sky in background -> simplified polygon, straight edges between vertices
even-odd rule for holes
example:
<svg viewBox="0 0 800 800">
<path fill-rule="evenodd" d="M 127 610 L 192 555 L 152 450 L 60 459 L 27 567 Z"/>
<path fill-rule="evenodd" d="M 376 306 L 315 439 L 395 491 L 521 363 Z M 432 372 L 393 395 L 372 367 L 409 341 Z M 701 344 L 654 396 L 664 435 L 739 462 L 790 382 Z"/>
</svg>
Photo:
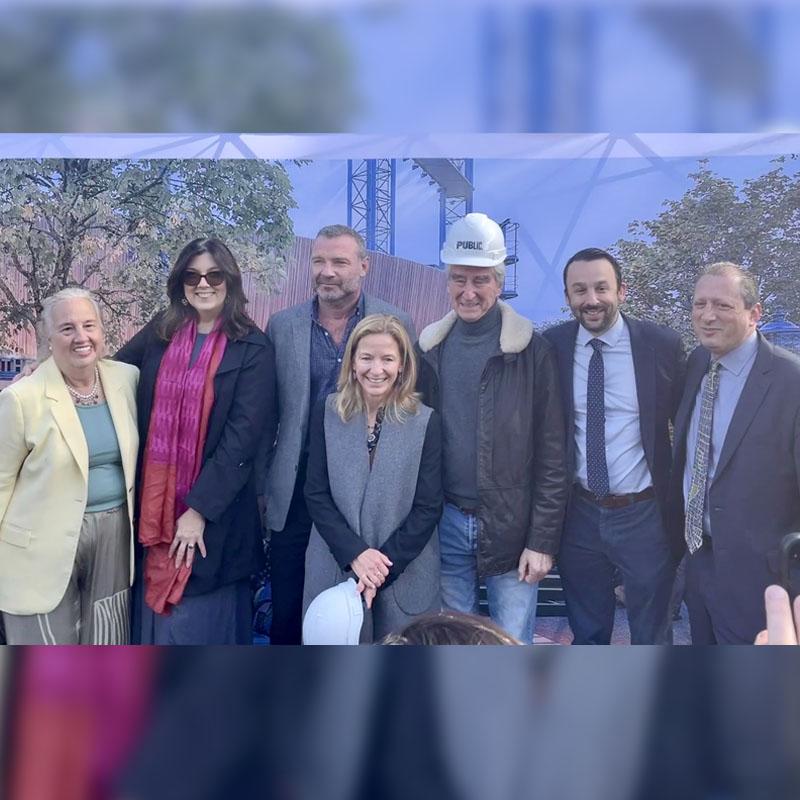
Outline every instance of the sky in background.
<svg viewBox="0 0 800 800">
<path fill-rule="evenodd" d="M 632 220 L 653 218 L 661 211 L 664 200 L 678 200 L 691 185 L 688 174 L 698 169 L 697 158 L 664 158 L 657 168 L 642 158 L 582 159 L 477 159 L 474 163 L 474 211 L 482 211 L 498 221 L 509 217 L 519 224 L 518 298 L 511 302 L 520 312 L 538 322 L 561 317 L 563 302 L 561 272 L 568 256 L 589 245 L 606 248 L 627 235 L 627 227 Z M 439 203 L 436 188 L 411 167 L 411 162 L 398 160 L 395 255 L 428 264 L 438 263 L 438 237 Z M 298 208 L 292 212 L 296 235 L 313 237 L 322 226 L 347 220 L 347 160 L 316 160 L 304 166 L 288 165 Z M 710 157 L 709 166 L 717 173 L 739 184 L 770 169 L 770 157 L 740 155 Z"/>
</svg>

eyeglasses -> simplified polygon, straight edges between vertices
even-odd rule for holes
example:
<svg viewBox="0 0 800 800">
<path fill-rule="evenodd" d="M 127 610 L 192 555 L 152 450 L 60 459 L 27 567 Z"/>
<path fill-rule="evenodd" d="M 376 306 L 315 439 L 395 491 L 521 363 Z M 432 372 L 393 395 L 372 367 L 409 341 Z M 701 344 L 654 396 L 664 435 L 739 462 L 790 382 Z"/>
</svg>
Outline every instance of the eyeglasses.
<svg viewBox="0 0 800 800">
<path fill-rule="evenodd" d="M 219 270 L 212 270 L 203 275 L 197 272 L 188 269 L 183 275 L 183 284 L 186 286 L 195 287 L 199 285 L 201 278 L 205 278 L 208 285 L 212 287 L 220 286 L 225 280 L 224 274 Z"/>
</svg>

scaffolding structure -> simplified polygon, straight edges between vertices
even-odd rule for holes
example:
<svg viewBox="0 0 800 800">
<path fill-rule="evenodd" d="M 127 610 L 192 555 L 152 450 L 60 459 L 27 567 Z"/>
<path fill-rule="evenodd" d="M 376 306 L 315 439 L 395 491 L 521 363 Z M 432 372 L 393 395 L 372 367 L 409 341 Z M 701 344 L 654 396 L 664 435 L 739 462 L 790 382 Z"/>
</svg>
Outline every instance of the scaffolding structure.
<svg viewBox="0 0 800 800">
<path fill-rule="evenodd" d="M 356 230 L 363 236 L 368 250 L 377 251 L 391 255 L 395 255 L 395 204 L 396 182 L 396 159 L 366 159 L 358 161 L 348 160 L 347 198 L 348 204 L 348 225 Z"/>
</svg>

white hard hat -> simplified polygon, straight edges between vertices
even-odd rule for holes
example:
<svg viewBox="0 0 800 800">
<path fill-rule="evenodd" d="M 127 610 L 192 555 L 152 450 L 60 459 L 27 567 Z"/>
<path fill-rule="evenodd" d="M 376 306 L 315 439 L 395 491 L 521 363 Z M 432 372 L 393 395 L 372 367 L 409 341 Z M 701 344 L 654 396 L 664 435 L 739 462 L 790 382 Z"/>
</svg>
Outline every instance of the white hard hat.
<svg viewBox="0 0 800 800">
<path fill-rule="evenodd" d="M 503 232 L 499 225 L 483 213 L 469 213 L 452 223 L 448 230 L 444 246 L 441 252 L 441 262 L 447 265 L 458 265 L 484 267 L 495 267 L 505 262 L 507 254 Z"/>
<path fill-rule="evenodd" d="M 364 615 L 361 595 L 356 592 L 356 582 L 351 578 L 320 593 L 310 604 L 306 612 L 303 622 L 303 645 L 358 645 Z"/>
</svg>

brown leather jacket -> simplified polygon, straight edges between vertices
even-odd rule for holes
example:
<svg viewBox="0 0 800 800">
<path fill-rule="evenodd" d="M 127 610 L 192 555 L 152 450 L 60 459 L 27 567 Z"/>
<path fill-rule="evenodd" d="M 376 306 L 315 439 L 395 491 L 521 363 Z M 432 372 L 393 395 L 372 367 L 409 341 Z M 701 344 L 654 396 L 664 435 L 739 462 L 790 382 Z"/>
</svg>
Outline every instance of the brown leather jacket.
<svg viewBox="0 0 800 800">
<path fill-rule="evenodd" d="M 523 548 L 554 555 L 558 552 L 568 491 L 564 427 L 558 377 L 551 344 L 534 332 L 531 322 L 517 314 L 509 305 L 499 301 L 502 317 L 500 340 L 497 353 L 488 360 L 482 376 L 479 400 L 478 465 L 478 571 L 481 576 L 497 575 L 516 568 Z M 424 329 L 415 348 L 419 361 L 418 391 L 422 393 L 424 402 L 441 413 L 439 366 L 442 343 L 457 319 L 454 311 Z"/>
</svg>

